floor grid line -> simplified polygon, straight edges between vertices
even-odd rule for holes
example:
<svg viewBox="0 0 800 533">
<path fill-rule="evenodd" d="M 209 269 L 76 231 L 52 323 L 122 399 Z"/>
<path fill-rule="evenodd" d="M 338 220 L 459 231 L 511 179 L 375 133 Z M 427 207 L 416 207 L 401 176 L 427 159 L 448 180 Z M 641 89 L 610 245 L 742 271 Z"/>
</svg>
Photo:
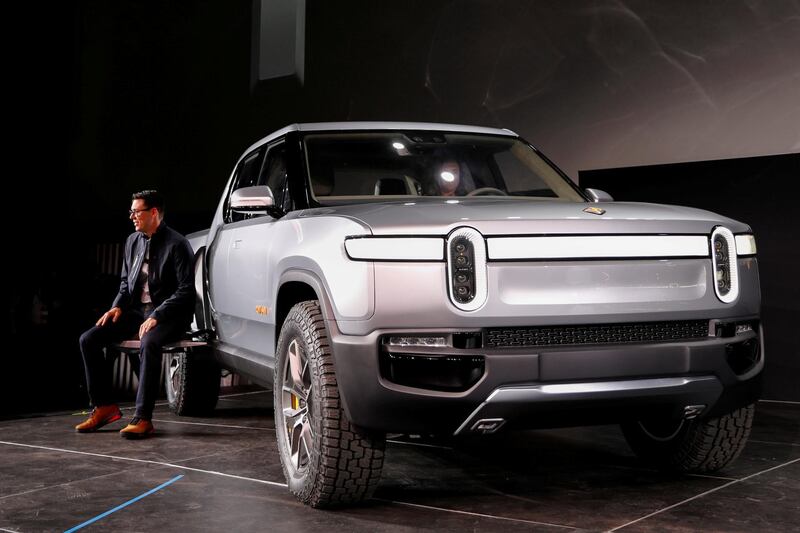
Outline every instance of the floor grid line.
<svg viewBox="0 0 800 533">
<path fill-rule="evenodd" d="M 694 496 L 634 520 L 616 527 L 607 531 L 613 532 L 642 521 L 690 502 L 701 498 L 752 478 L 764 474 L 800 461 L 800 457 L 793 460 L 747 476 L 727 483 Z"/>
</svg>

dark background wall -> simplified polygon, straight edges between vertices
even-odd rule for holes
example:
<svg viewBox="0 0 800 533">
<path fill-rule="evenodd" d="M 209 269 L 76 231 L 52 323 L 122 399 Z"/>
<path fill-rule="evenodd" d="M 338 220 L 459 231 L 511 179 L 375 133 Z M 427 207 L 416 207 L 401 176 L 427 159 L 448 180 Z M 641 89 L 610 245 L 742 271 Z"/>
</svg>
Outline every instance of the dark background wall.
<svg viewBox="0 0 800 533">
<path fill-rule="evenodd" d="M 288 79 L 251 84 L 251 0 L 228 2 L 81 2 L 74 19 L 74 129 L 69 136 L 73 189 L 92 187 L 92 200 L 102 209 L 110 209 L 108 195 L 123 195 L 149 181 L 160 185 L 183 213 L 200 216 L 215 202 L 219 186 L 244 147 L 269 131 L 295 121 L 362 119 L 424 120 L 486 124 L 511 128 L 538 145 L 576 179 L 578 170 L 800 152 L 800 4 L 795 1 L 640 1 L 531 2 L 484 0 L 385 2 L 308 2 L 306 22 L 306 65 L 304 86 Z"/>
<path fill-rule="evenodd" d="M 105 285 L 98 283 L 95 244 L 121 241 L 131 229 L 125 214 L 132 190 L 159 187 L 169 198 L 168 222 L 185 233 L 207 226 L 224 182 L 243 149 L 266 133 L 292 122 L 359 119 L 440 121 L 508 127 L 534 142 L 575 178 L 583 170 L 800 152 L 800 3 L 795 0 L 688 1 L 604 0 L 567 2 L 475 0 L 384 2 L 306 2 L 303 83 L 293 76 L 255 83 L 252 66 L 253 5 L 251 0 L 166 2 L 84 0 L 44 10 L 31 5 L 8 17 L 23 28 L 11 49 L 9 129 L 15 139 L 13 159 L 23 164 L 11 186 L 26 196 L 12 211 L 22 230 L 12 232 L 7 244 L 21 259 L 12 263 L 16 279 L 5 298 L 14 344 L 5 354 L 15 376 L 27 376 L 33 364 L 61 365 L 71 373 L 77 360 L 74 338 L 110 300 Z M 51 392 L 65 380 L 54 377 Z"/>
</svg>

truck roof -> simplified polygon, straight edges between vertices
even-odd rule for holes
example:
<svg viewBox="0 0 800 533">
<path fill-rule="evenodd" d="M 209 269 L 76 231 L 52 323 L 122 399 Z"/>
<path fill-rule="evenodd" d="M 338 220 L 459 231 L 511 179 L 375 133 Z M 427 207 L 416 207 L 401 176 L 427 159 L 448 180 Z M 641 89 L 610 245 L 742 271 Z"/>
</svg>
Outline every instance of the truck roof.
<svg viewBox="0 0 800 533">
<path fill-rule="evenodd" d="M 311 132 L 318 131 L 378 130 L 400 130 L 445 131 L 511 136 L 518 136 L 515 132 L 508 129 L 491 128 L 479 126 L 438 123 L 414 122 L 370 121 L 344 121 L 336 122 L 298 123 L 289 125 L 274 132 L 259 140 L 247 149 L 246 153 L 287 133 L 293 131 Z"/>
</svg>

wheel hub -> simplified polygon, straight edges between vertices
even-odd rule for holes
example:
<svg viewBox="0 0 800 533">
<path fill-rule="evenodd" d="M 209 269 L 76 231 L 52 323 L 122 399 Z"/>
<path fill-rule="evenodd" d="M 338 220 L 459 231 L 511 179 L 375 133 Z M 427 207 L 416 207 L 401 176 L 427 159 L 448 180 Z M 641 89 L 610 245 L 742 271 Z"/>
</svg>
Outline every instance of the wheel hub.
<svg viewBox="0 0 800 533">
<path fill-rule="evenodd" d="M 303 471 L 309 464 L 311 451 L 313 447 L 314 432 L 311 423 L 311 399 L 312 390 L 310 370 L 307 355 L 296 338 L 289 343 L 283 376 L 281 414 L 283 424 L 286 431 L 285 444 L 289 450 L 292 467 L 298 471 Z"/>
</svg>

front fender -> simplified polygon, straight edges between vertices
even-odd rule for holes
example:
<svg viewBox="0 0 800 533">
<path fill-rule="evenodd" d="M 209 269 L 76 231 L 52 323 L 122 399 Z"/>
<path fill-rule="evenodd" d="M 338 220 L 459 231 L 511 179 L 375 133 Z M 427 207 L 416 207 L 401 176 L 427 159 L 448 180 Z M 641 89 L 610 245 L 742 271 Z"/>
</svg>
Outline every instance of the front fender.
<svg viewBox="0 0 800 533">
<path fill-rule="evenodd" d="M 368 234 L 363 226 L 351 220 L 340 217 L 316 217 L 312 218 L 299 218 L 283 222 L 271 245 L 269 272 L 283 273 L 297 271 L 311 272 L 328 297 L 331 314 L 338 321 L 367 321 L 373 316 L 375 308 L 375 281 L 374 266 L 372 262 L 352 261 L 347 255 L 344 244 L 346 236 Z M 272 294 L 276 295 L 279 285 L 276 279 Z"/>
<path fill-rule="evenodd" d="M 301 283 L 311 288 L 315 294 L 320 306 L 328 335 L 330 347 L 334 362 L 334 368 L 336 372 L 340 399 L 344 410 L 349 419 L 353 420 L 350 405 L 351 395 L 346 386 L 342 386 L 343 382 L 338 380 L 338 376 L 350 372 L 341 366 L 345 359 L 339 356 L 332 340 L 341 335 L 335 315 L 330 295 L 327 291 L 326 285 L 315 271 L 299 269 L 290 269 L 282 274 L 279 281 L 278 289 L 289 283 Z M 276 331 L 276 342 L 278 335 Z"/>
</svg>

